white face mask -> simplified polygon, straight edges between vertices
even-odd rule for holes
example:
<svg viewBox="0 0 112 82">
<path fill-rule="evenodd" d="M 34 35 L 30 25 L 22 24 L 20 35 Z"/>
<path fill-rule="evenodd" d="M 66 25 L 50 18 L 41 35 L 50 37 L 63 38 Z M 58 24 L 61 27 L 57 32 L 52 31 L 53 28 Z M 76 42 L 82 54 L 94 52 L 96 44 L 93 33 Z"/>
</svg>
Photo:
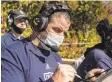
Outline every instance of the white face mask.
<svg viewBox="0 0 112 82">
<path fill-rule="evenodd" d="M 62 43 L 64 39 L 64 36 L 60 36 L 52 33 L 49 33 L 46 38 L 47 39 L 42 39 L 42 41 L 46 44 L 50 45 L 51 46 L 55 46 L 59 47 Z"/>
</svg>

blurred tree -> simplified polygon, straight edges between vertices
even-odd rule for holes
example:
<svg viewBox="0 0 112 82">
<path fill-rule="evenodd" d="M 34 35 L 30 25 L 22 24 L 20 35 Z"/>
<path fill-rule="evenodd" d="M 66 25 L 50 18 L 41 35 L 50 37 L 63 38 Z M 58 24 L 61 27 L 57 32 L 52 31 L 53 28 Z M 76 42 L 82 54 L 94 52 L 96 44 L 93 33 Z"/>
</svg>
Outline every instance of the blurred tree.
<svg viewBox="0 0 112 82">
<path fill-rule="evenodd" d="M 74 28 L 72 29 L 75 29 L 77 37 L 78 37 L 79 42 L 82 42 L 87 43 L 92 41 L 91 39 L 91 35 L 92 37 L 96 37 L 96 33 L 97 34 L 95 30 L 94 30 L 96 25 L 98 22 L 100 20 L 107 16 L 108 7 L 104 5 L 104 2 L 102 1 L 78 1 L 78 6 L 75 10 L 71 10 L 71 16 L 73 17 L 71 17 L 73 21 L 72 27 Z M 81 45 L 84 46 L 86 45 Z M 72 6 L 71 7 L 72 9 Z"/>
<path fill-rule="evenodd" d="M 95 42 L 100 42 L 100 39 L 96 32 L 95 28 L 98 21 L 102 19 L 108 15 L 108 9 L 111 4 L 112 6 L 112 1 L 108 2 L 108 3 L 101 1 L 80 1 L 76 0 L 72 1 L 62 0 L 58 0 L 65 3 L 71 8 L 70 13 L 71 17 L 73 21 L 71 28 L 70 27 L 69 32 L 66 33 L 66 37 L 64 41 L 64 43 L 67 43 L 65 47 L 65 45 L 62 45 L 60 48 L 59 54 L 60 53 L 62 57 L 67 58 L 75 58 L 79 57 L 83 53 L 86 48 L 87 47 L 91 47 L 97 43 L 93 43 Z M 46 1 L 43 0 L 41 1 L 30 0 L 26 1 L 21 0 L 17 1 L 11 0 L 9 1 L 2 1 L 1 4 L 1 29 L 2 35 L 6 33 L 9 28 L 7 26 L 6 21 L 8 12 L 12 9 L 21 9 L 27 13 L 30 19 L 34 16 L 38 14 L 38 12 L 42 6 Z M 22 35 L 26 37 L 30 35 L 32 31 L 31 30 L 30 25 L 29 25 L 25 32 Z M 77 45 L 78 41 L 80 43 Z M 75 32 L 74 30 L 75 28 Z M 90 44 L 91 43 L 93 44 Z"/>
</svg>

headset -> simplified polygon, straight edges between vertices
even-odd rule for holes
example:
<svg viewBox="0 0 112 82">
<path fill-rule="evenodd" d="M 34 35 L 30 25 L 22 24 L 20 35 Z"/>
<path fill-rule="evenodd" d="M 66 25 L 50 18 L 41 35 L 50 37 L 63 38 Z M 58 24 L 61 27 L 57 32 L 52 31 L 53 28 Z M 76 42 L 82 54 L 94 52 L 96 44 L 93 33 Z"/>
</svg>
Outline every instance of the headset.
<svg viewBox="0 0 112 82">
<path fill-rule="evenodd" d="M 31 25 L 35 28 L 36 28 L 37 31 L 41 32 L 45 30 L 46 30 L 46 28 L 48 24 L 50 17 L 54 12 L 63 11 L 68 11 L 69 9 L 70 8 L 66 5 L 62 3 L 56 2 L 54 4 L 50 3 L 45 4 L 41 9 L 39 12 L 39 14 L 34 17 L 33 18 L 31 21 Z"/>
<path fill-rule="evenodd" d="M 49 45 L 44 43 L 38 36 L 35 31 L 35 29 L 38 33 L 39 32 L 45 31 L 47 26 L 49 22 L 50 16 L 55 12 L 59 12 L 59 11 L 63 12 L 61 11 L 65 12 L 69 11 L 69 10 L 68 6 L 62 3 L 56 2 L 54 4 L 50 3 L 44 4 L 39 13 L 39 14 L 32 18 L 30 22 L 32 26 L 33 27 L 31 27 L 37 38 L 44 44 L 53 51 L 56 52 L 60 49 L 56 46 L 51 46 Z"/>
<path fill-rule="evenodd" d="M 8 26 L 12 26 L 12 24 L 14 21 L 11 13 L 9 13 L 7 19 L 7 24 Z"/>
</svg>

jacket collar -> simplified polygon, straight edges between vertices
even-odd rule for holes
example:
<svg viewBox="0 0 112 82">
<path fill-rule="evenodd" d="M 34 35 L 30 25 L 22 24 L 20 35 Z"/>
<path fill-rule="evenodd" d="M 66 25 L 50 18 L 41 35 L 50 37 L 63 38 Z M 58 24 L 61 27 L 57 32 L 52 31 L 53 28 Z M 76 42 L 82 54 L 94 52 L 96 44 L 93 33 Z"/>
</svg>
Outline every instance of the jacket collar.
<svg viewBox="0 0 112 82">
<path fill-rule="evenodd" d="M 27 46 L 28 50 L 32 52 L 34 54 L 38 56 L 44 57 L 45 58 L 49 56 L 50 56 L 51 52 L 51 51 L 46 50 L 36 46 L 31 42 L 27 44 Z"/>
<path fill-rule="evenodd" d="M 20 35 L 20 39 L 19 39 L 15 36 L 13 35 L 12 31 L 10 31 L 8 32 L 10 37 L 15 41 L 15 40 L 21 40 L 25 38 L 21 36 Z"/>
</svg>

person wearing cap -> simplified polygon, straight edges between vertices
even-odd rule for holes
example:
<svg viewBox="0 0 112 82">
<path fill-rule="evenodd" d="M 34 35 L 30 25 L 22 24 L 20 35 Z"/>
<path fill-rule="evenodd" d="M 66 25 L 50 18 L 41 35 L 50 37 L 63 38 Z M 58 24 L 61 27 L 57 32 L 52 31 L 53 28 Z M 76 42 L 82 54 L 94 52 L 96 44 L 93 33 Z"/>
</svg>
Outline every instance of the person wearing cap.
<svg viewBox="0 0 112 82">
<path fill-rule="evenodd" d="M 76 73 L 75 69 L 71 66 L 66 64 L 62 64 L 62 60 L 60 56 L 57 53 L 58 49 L 57 48 L 62 44 L 64 37 L 64 33 L 67 32 L 71 24 L 70 16 L 69 15 L 67 11 L 69 8 L 65 4 L 58 2 L 48 2 L 50 3 L 45 3 L 41 9 L 38 15 L 33 18 L 32 18 L 31 22 L 32 20 L 31 26 L 32 24 L 33 35 L 32 33 L 31 38 L 26 38 L 20 41 L 17 41 L 13 44 L 9 46 L 2 52 L 1 59 L 1 73 L 2 79 L 1 77 L 2 82 L 72 82 L 75 77 Z M 40 45 L 35 45 L 33 42 L 34 40 L 38 42 L 39 44 Z"/>
<path fill-rule="evenodd" d="M 15 41 L 23 39 L 24 37 L 21 36 L 21 35 L 27 27 L 28 23 L 28 19 L 29 20 L 27 16 L 24 11 L 20 10 L 12 10 L 8 13 L 7 22 L 7 26 L 10 27 L 11 27 L 8 32 L 8 33 L 2 36 L 1 37 L 1 47 L 3 52 L 4 48 L 5 48 L 10 45 L 14 43 Z"/>
</svg>

